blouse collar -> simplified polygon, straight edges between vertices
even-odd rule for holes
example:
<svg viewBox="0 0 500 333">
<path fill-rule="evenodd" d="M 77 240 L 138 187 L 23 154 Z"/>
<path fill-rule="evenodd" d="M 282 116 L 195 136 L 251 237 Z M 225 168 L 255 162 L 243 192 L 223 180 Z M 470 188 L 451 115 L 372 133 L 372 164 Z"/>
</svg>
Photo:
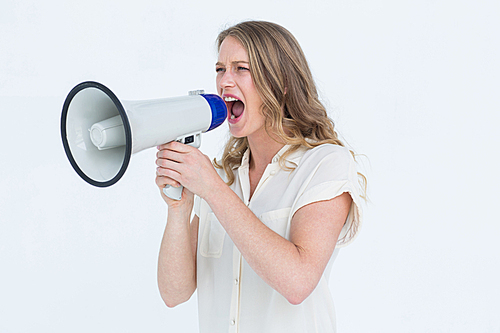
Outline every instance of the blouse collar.
<svg viewBox="0 0 500 333">
<path fill-rule="evenodd" d="M 302 157 L 307 149 L 307 148 L 303 146 L 288 155 L 285 159 L 285 166 L 287 162 L 293 163 L 295 167 L 297 167 Z M 291 148 L 291 145 L 286 144 L 276 154 L 273 158 L 270 164 L 273 165 L 279 162 L 281 156 Z M 249 164 L 250 150 L 251 149 L 247 148 L 242 158 L 240 168 L 249 168 Z"/>
</svg>

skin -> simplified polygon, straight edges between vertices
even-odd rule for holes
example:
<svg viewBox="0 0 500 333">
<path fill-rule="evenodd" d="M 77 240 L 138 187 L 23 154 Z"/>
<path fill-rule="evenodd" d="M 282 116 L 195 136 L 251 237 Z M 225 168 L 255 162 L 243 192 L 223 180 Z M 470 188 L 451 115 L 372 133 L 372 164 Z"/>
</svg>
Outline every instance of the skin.
<svg viewBox="0 0 500 333">
<path fill-rule="evenodd" d="M 294 215 L 291 222 L 290 240 L 286 240 L 263 224 L 217 174 L 208 157 L 195 148 L 176 142 L 172 142 L 158 147 L 156 181 L 162 197 L 168 205 L 167 223 L 160 249 L 158 271 L 158 283 L 161 295 L 167 306 L 172 307 L 188 300 L 196 289 L 196 257 L 199 219 L 196 215 L 190 224 L 189 220 L 193 205 L 193 194 L 197 194 L 208 203 L 227 233 L 251 267 L 264 281 L 281 294 L 292 304 L 300 304 L 316 287 L 332 254 L 352 201 L 351 197 L 346 193 L 330 200 L 312 203 L 301 208 Z M 235 123 L 229 125 L 232 136 L 247 137 L 251 153 L 249 175 L 252 195 L 266 167 L 283 145 L 275 141 L 264 129 L 264 118 L 260 111 L 262 104 L 248 69 L 248 56 L 246 51 L 236 39 L 228 36 L 222 43 L 216 68 L 218 93 L 222 96 L 236 97 L 245 104 L 245 110 Z M 163 194 L 162 189 L 167 184 L 176 186 L 183 184 L 184 190 L 180 201 L 171 200 Z"/>
</svg>

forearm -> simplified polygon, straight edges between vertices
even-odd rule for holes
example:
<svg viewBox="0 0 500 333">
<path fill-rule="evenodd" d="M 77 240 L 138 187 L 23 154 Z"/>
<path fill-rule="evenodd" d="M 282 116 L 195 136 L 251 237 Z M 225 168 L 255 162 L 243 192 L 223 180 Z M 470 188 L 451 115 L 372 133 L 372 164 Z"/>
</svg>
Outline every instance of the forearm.
<svg viewBox="0 0 500 333">
<path fill-rule="evenodd" d="M 313 269 L 315 264 L 305 251 L 276 233 L 262 223 L 231 189 L 220 184 L 210 197 L 206 200 L 232 240 L 254 271 L 268 284 L 292 303 L 299 303 L 313 291 L 321 275 L 317 273 L 318 269 Z"/>
<path fill-rule="evenodd" d="M 162 297 L 167 306 L 172 307 L 188 300 L 196 289 L 196 253 L 193 247 L 193 237 L 191 224 L 189 223 L 190 211 L 181 211 L 173 209 L 169 209 L 166 228 L 165 229 L 159 253 L 158 272 L 158 286 Z"/>
</svg>

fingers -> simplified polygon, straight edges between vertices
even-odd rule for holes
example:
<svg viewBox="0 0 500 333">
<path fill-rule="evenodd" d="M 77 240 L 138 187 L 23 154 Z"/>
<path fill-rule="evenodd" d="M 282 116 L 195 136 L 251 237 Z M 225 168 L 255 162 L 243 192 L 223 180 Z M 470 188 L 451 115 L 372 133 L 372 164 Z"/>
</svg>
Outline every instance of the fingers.
<svg viewBox="0 0 500 333">
<path fill-rule="evenodd" d="M 181 153 L 187 153 L 191 151 L 196 148 L 190 146 L 176 141 L 172 141 L 168 143 L 167 143 L 157 146 L 158 151 L 168 150 L 175 151 Z"/>
<path fill-rule="evenodd" d="M 182 165 L 185 161 L 189 161 L 189 153 L 198 149 L 178 142 L 171 142 L 169 143 L 160 145 L 156 148 L 158 149 L 156 163 L 157 167 L 156 172 L 156 183 L 160 190 L 162 197 L 169 206 L 183 204 L 185 198 L 192 198 L 193 194 L 185 188 L 182 193 L 182 198 L 184 200 L 177 201 L 171 199 L 166 196 L 163 190 L 167 185 L 175 187 L 180 187 L 183 180 L 181 172 L 183 170 Z"/>
<path fill-rule="evenodd" d="M 207 159 L 207 157 L 201 153 L 198 149 L 178 142 L 169 142 L 171 143 L 164 144 L 157 147 L 159 149 L 156 155 L 157 157 L 156 163 L 158 167 L 175 170 L 180 174 L 183 167 L 182 164 L 184 164 L 192 166 L 200 163 L 200 154 Z M 168 173 L 167 176 L 171 176 Z"/>
<path fill-rule="evenodd" d="M 156 177 L 157 175 L 156 181 L 158 185 L 163 188 L 167 185 L 170 185 L 176 187 L 180 186 L 180 179 L 181 174 L 175 169 L 178 163 L 169 160 L 163 159 L 157 159 L 156 163 L 158 166 L 156 169 Z"/>
<path fill-rule="evenodd" d="M 162 189 L 168 185 L 176 187 L 179 187 L 173 184 L 178 184 L 177 182 L 173 180 L 166 177 L 157 176 L 155 181 L 157 185 L 160 189 Z"/>
<path fill-rule="evenodd" d="M 170 172 L 169 171 L 164 169 L 158 168 L 156 174 L 156 182 L 157 186 L 162 188 L 166 186 L 166 185 L 170 185 L 174 187 L 178 187 L 182 185 L 176 180 L 164 174 L 170 174 Z"/>
<path fill-rule="evenodd" d="M 172 149 L 179 149 L 179 147 L 186 146 L 182 144 L 176 142 L 172 142 L 157 147 L 160 149 L 157 153 L 156 165 L 157 165 L 156 173 L 157 177 L 157 185 L 163 188 L 166 185 L 170 185 L 176 187 L 180 186 L 181 171 L 181 164 L 183 161 L 183 157 L 187 154 Z"/>
<path fill-rule="evenodd" d="M 157 153 L 156 165 L 158 166 L 157 171 L 157 175 L 161 176 L 172 177 L 176 177 L 175 170 L 179 175 L 178 168 L 180 163 L 182 163 L 182 158 L 184 153 L 179 152 L 179 147 L 183 144 L 176 145 L 176 142 L 172 142 L 156 147 L 159 149 Z"/>
<path fill-rule="evenodd" d="M 172 142 L 158 146 L 157 158 L 156 162 L 157 166 L 157 176 L 167 178 L 165 179 L 157 179 L 161 187 L 165 184 L 176 186 L 181 185 L 188 189 L 193 193 L 205 193 L 210 186 L 210 182 L 213 177 L 217 176 L 210 160 L 207 156 L 203 154 L 196 148 L 176 142 Z"/>
<path fill-rule="evenodd" d="M 156 155 L 157 157 L 157 165 L 164 167 L 174 167 L 176 166 L 166 162 L 169 161 L 179 163 L 183 163 L 188 155 L 193 152 L 195 148 L 176 142 L 172 142 L 156 147 L 159 149 Z"/>
<path fill-rule="evenodd" d="M 161 156 L 156 159 L 156 165 L 161 168 L 170 169 L 177 171 L 182 159 L 181 157 L 177 157 L 177 160 L 173 160 L 177 156 L 173 156 L 161 157 Z M 178 154 L 176 153 L 168 153 L 168 155 L 174 154 Z"/>
<path fill-rule="evenodd" d="M 166 203 L 170 206 L 173 204 L 176 205 L 180 204 L 180 200 L 173 200 L 171 197 L 167 196 L 164 190 L 168 185 L 173 186 L 177 188 L 181 185 L 180 184 L 174 180 L 170 178 L 161 176 L 157 176 L 156 179 L 156 183 L 159 189 L 161 196 Z M 182 194 L 182 198 L 184 198 L 184 194 Z"/>
</svg>

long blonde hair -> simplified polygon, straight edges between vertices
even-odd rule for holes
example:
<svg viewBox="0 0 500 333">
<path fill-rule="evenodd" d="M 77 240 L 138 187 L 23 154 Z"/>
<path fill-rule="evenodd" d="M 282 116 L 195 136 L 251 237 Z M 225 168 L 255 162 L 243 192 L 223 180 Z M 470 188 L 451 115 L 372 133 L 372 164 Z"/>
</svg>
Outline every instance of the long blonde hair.
<svg viewBox="0 0 500 333">
<path fill-rule="evenodd" d="M 245 21 L 226 29 L 219 34 L 217 40 L 218 51 L 225 38 L 229 36 L 236 38 L 247 51 L 249 59 L 249 69 L 256 88 L 263 102 L 262 112 L 266 119 L 265 128 L 268 132 L 272 129 L 274 136 L 278 137 L 281 143 L 291 145 L 290 149 L 280 157 L 280 165 L 285 168 L 285 158 L 292 152 L 303 146 L 310 148 L 327 143 L 343 146 L 334 128 L 334 123 L 328 116 L 326 109 L 319 100 L 316 86 L 303 51 L 294 36 L 286 29 L 278 24 L 262 21 Z M 239 138 L 231 136 L 226 144 L 220 164 L 214 160 L 214 165 L 219 168 L 223 168 L 227 176 L 229 186 L 236 180 L 232 169 L 240 165 L 244 153 L 248 147 L 247 137 Z M 364 189 L 366 186 L 366 178 L 359 173 Z"/>
</svg>

